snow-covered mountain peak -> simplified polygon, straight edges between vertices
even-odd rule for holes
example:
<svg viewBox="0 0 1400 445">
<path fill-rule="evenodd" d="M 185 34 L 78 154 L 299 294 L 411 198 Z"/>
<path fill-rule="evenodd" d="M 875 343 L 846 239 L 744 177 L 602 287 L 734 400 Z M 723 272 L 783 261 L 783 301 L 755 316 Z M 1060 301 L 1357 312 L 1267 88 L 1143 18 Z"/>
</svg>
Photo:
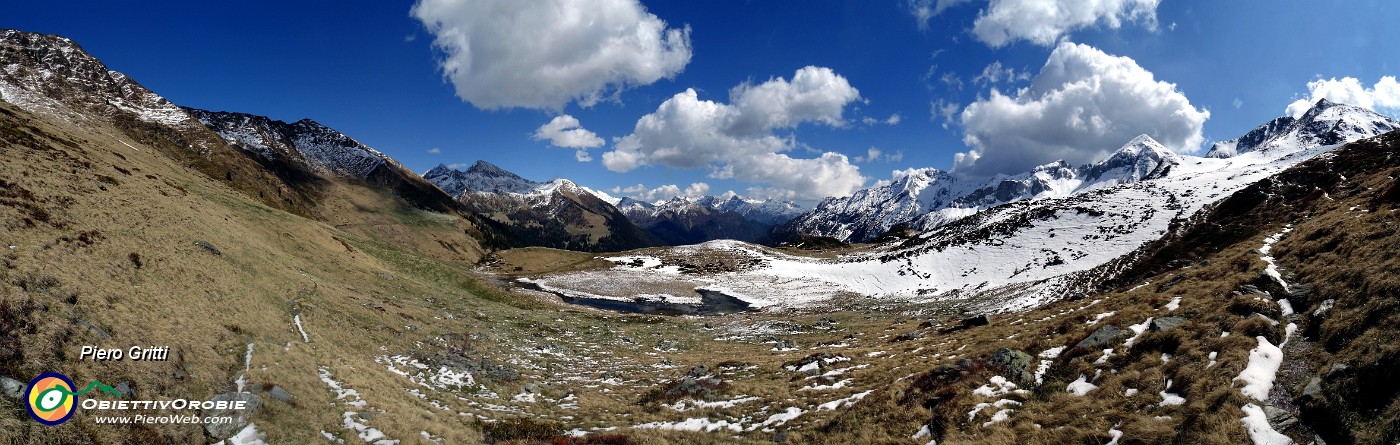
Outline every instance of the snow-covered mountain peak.
<svg viewBox="0 0 1400 445">
<path fill-rule="evenodd" d="M 452 169 L 444 165 L 440 165 L 426 173 L 423 177 L 436 185 L 451 196 L 457 196 L 467 192 L 478 192 L 502 194 L 528 194 L 546 183 L 531 181 L 483 160 L 479 160 L 464 171 Z"/>
<path fill-rule="evenodd" d="M 1264 152 L 1272 156 L 1280 156 L 1300 151 L 1311 146 L 1342 144 L 1400 129 L 1400 121 L 1357 106 L 1333 102 L 1323 98 L 1298 117 L 1286 116 L 1275 119 L 1250 131 L 1240 138 L 1214 143 L 1206 157 L 1225 158 L 1251 152 Z"/>
<path fill-rule="evenodd" d="M 1111 185 L 1135 182 L 1163 177 L 1175 166 L 1181 163 L 1182 157 L 1166 148 L 1149 136 L 1144 134 L 1133 139 L 1106 158 L 1095 163 L 1085 166 L 1083 176 L 1085 183 L 1105 185 Z"/>
</svg>

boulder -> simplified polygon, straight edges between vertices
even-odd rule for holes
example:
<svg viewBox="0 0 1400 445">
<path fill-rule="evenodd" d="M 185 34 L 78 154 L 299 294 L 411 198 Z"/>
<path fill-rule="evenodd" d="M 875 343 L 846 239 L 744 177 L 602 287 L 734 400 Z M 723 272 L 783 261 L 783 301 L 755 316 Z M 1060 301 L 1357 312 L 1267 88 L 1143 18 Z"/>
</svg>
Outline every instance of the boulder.
<svg viewBox="0 0 1400 445">
<path fill-rule="evenodd" d="M 1117 340 L 1126 335 L 1126 332 L 1112 325 L 1104 325 L 1089 336 L 1079 342 L 1072 348 L 1072 352 L 1081 353 L 1105 349 L 1116 343 Z"/>
<path fill-rule="evenodd" d="M 1003 370 L 1004 376 L 1020 385 L 1029 385 L 1034 383 L 1034 374 L 1031 369 L 1035 362 L 1032 356 L 1024 352 L 1006 348 L 999 348 L 989 362 Z"/>
<path fill-rule="evenodd" d="M 1149 325 L 1149 330 L 1156 332 L 1168 330 L 1179 326 L 1187 321 L 1187 319 L 1182 317 L 1163 317 L 1159 318 L 1154 318 Z"/>
<path fill-rule="evenodd" d="M 230 392 L 213 396 L 209 400 L 216 401 L 246 401 L 246 408 L 241 410 L 227 409 L 217 409 L 201 410 L 201 417 L 230 417 L 234 420 L 229 423 L 211 423 L 205 424 L 205 432 L 216 441 L 226 439 L 240 432 L 249 422 L 257 409 L 261 406 L 262 402 L 260 398 L 252 393 L 240 392 Z"/>
<path fill-rule="evenodd" d="M 0 377 L 0 393 L 9 398 L 16 399 L 22 398 L 27 385 L 25 383 L 6 377 Z"/>
<path fill-rule="evenodd" d="M 292 403 L 293 397 L 287 391 L 278 385 L 274 385 L 266 392 L 269 398 L 286 403 Z"/>
</svg>

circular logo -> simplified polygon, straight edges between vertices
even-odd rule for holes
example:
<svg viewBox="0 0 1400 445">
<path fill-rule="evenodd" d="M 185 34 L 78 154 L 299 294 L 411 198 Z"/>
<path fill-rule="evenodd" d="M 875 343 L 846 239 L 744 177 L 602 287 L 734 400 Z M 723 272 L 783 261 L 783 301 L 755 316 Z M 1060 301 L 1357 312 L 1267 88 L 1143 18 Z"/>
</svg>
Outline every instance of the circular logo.
<svg viewBox="0 0 1400 445">
<path fill-rule="evenodd" d="M 27 402 L 27 408 L 31 417 L 43 424 L 52 426 L 64 423 L 75 413 L 76 398 L 73 394 L 74 386 L 71 380 L 62 374 L 53 372 L 46 372 L 33 379 L 29 384 L 24 397 Z"/>
</svg>

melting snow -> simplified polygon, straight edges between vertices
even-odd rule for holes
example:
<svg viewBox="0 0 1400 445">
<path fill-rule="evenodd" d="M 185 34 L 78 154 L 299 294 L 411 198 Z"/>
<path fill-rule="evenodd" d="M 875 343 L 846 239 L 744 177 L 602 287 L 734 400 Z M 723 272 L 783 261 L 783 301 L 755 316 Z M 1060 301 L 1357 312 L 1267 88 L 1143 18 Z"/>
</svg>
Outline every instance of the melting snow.
<svg viewBox="0 0 1400 445">
<path fill-rule="evenodd" d="M 1278 370 L 1282 363 L 1283 353 L 1281 349 L 1273 345 L 1262 336 L 1257 336 L 1258 346 L 1250 351 L 1248 364 L 1233 381 L 1240 381 L 1245 383 L 1244 387 L 1240 388 L 1241 393 L 1259 401 L 1267 401 L 1269 392 L 1273 385 Z"/>
<path fill-rule="evenodd" d="M 1294 442 L 1287 436 L 1275 430 L 1269 423 L 1267 417 L 1262 408 L 1252 403 L 1242 406 L 1245 416 L 1241 420 L 1245 427 L 1252 441 L 1256 445 L 1289 445 Z"/>
<path fill-rule="evenodd" d="M 1082 374 L 1075 381 L 1070 383 L 1066 388 L 1067 391 L 1077 396 L 1083 396 L 1099 387 L 1087 381 L 1087 377 Z"/>
</svg>

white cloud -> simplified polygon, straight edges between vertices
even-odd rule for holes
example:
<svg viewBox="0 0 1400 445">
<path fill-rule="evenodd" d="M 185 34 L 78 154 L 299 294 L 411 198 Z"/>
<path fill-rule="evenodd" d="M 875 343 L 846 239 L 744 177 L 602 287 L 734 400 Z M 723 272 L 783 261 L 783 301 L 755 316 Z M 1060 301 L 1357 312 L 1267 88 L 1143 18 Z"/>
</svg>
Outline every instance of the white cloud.
<svg viewBox="0 0 1400 445">
<path fill-rule="evenodd" d="M 552 146 L 568 148 L 594 148 L 604 145 L 604 140 L 591 131 L 583 128 L 578 120 L 570 115 L 564 114 L 555 117 L 549 122 L 539 127 L 530 137 L 534 140 L 548 140 Z"/>
<path fill-rule="evenodd" d="M 800 145 L 793 136 L 776 134 L 778 130 L 790 129 L 804 123 L 815 123 L 838 127 L 847 125 L 842 116 L 844 107 L 860 98 L 859 93 L 846 79 L 827 68 L 809 66 L 796 71 L 791 82 L 777 77 L 757 85 L 743 84 L 731 90 L 728 104 L 699 99 L 696 90 L 688 89 L 663 102 L 656 111 L 639 119 L 632 134 L 614 140 L 614 149 L 603 154 L 603 164 L 611 170 L 623 173 L 649 164 L 677 168 L 709 168 L 711 177 L 757 183 L 788 190 L 803 200 L 849 194 L 866 181 L 844 155 L 828 152 L 815 159 L 795 159 L 784 153 Z"/>
<path fill-rule="evenodd" d="M 869 126 L 879 124 L 892 125 L 896 125 L 902 121 L 902 117 L 897 113 L 895 113 L 884 119 L 879 119 L 867 116 L 861 119 L 862 124 Z"/>
<path fill-rule="evenodd" d="M 468 167 L 468 164 L 462 163 L 451 163 L 453 164 L 449 164 L 445 165 L 450 169 L 457 170 L 461 170 Z"/>
<path fill-rule="evenodd" d="M 433 147 L 428 150 L 427 149 L 427 153 L 432 154 L 441 154 L 442 152 L 440 148 L 438 147 Z"/>
<path fill-rule="evenodd" d="M 930 103 L 931 113 L 931 117 L 942 119 L 941 128 L 948 129 L 954 123 L 958 113 L 962 107 L 957 103 L 941 98 Z"/>
<path fill-rule="evenodd" d="M 928 27 L 928 22 L 935 16 L 939 15 L 945 10 L 951 7 L 959 4 L 971 2 L 972 0 L 932 0 L 910 0 L 906 3 L 910 13 L 915 17 L 921 30 L 926 30 Z"/>
<path fill-rule="evenodd" d="M 580 149 L 575 152 L 576 156 L 576 160 L 583 163 L 590 162 L 594 159 L 588 151 L 583 149 Z"/>
<path fill-rule="evenodd" d="M 1000 61 L 995 61 L 985 67 L 980 74 L 974 76 L 973 83 L 980 86 L 995 85 L 1003 82 L 1010 83 L 1021 81 L 1029 80 L 1031 75 L 1028 71 L 1019 71 L 1013 68 L 1003 66 Z"/>
<path fill-rule="evenodd" d="M 711 188 L 709 184 L 702 182 L 696 182 L 683 189 L 674 184 L 664 185 L 653 188 L 649 188 L 641 184 L 627 187 L 614 187 L 611 191 L 615 193 L 624 194 L 638 200 L 647 202 L 666 201 L 678 196 L 690 198 L 698 198 L 709 194 Z"/>
<path fill-rule="evenodd" d="M 854 162 L 859 163 L 865 163 L 881 161 L 892 162 L 901 162 L 904 156 L 902 149 L 893 153 L 886 153 L 875 147 L 869 147 L 864 155 L 859 155 L 853 158 Z"/>
<path fill-rule="evenodd" d="M 960 115 L 965 131 L 964 140 L 973 150 L 955 156 L 955 168 L 961 173 L 977 175 L 1021 172 L 1038 165 L 1058 160 L 1079 163 L 1091 162 L 1109 153 L 1139 134 L 1147 134 L 1177 152 L 1191 152 L 1198 149 L 1203 140 L 1201 129 L 1210 114 L 1208 110 L 1197 110 L 1174 84 L 1155 80 L 1152 73 L 1142 68 L 1132 58 L 1110 55 L 1087 45 L 1063 43 L 1057 46 L 1030 85 L 1009 96 L 993 89 L 990 95 L 967 106 Z"/>
<path fill-rule="evenodd" d="M 434 38 L 434 46 L 446 54 L 439 64 L 446 78 L 454 84 L 457 96 L 483 110 L 514 107 L 559 110 L 572 101 L 587 107 L 630 86 L 644 85 L 675 76 L 689 63 L 692 53 L 689 27 L 667 28 L 667 23 L 649 12 L 636 0 L 548 0 L 532 1 L 498 0 L 465 1 L 455 0 L 420 0 L 409 13 L 424 24 Z"/>
<path fill-rule="evenodd" d="M 1232 106 L 1237 110 L 1241 109 L 1242 105 L 1243 107 L 1243 102 L 1240 98 L 1236 97 L 1237 98 L 1234 98 L 1232 102 Z"/>
<path fill-rule="evenodd" d="M 1074 30 L 1094 26 L 1105 26 L 1111 29 L 1118 29 L 1125 22 L 1140 22 L 1150 29 L 1157 29 L 1156 10 L 1160 0 L 1101 0 L 1091 1 L 1069 0 L 991 0 L 987 7 L 981 11 L 974 23 L 972 33 L 979 40 L 991 47 L 998 48 L 1018 40 L 1026 40 L 1042 46 L 1054 45 L 1063 36 Z"/>
<path fill-rule="evenodd" d="M 1319 100 L 1325 98 L 1333 102 L 1353 105 L 1371 110 L 1393 113 L 1400 112 L 1400 85 L 1395 76 L 1384 76 L 1370 88 L 1365 87 L 1358 79 L 1351 77 L 1318 79 L 1308 83 L 1309 99 L 1300 99 L 1290 104 L 1285 111 L 1290 115 L 1298 118 L 1309 109 Z"/>
</svg>

